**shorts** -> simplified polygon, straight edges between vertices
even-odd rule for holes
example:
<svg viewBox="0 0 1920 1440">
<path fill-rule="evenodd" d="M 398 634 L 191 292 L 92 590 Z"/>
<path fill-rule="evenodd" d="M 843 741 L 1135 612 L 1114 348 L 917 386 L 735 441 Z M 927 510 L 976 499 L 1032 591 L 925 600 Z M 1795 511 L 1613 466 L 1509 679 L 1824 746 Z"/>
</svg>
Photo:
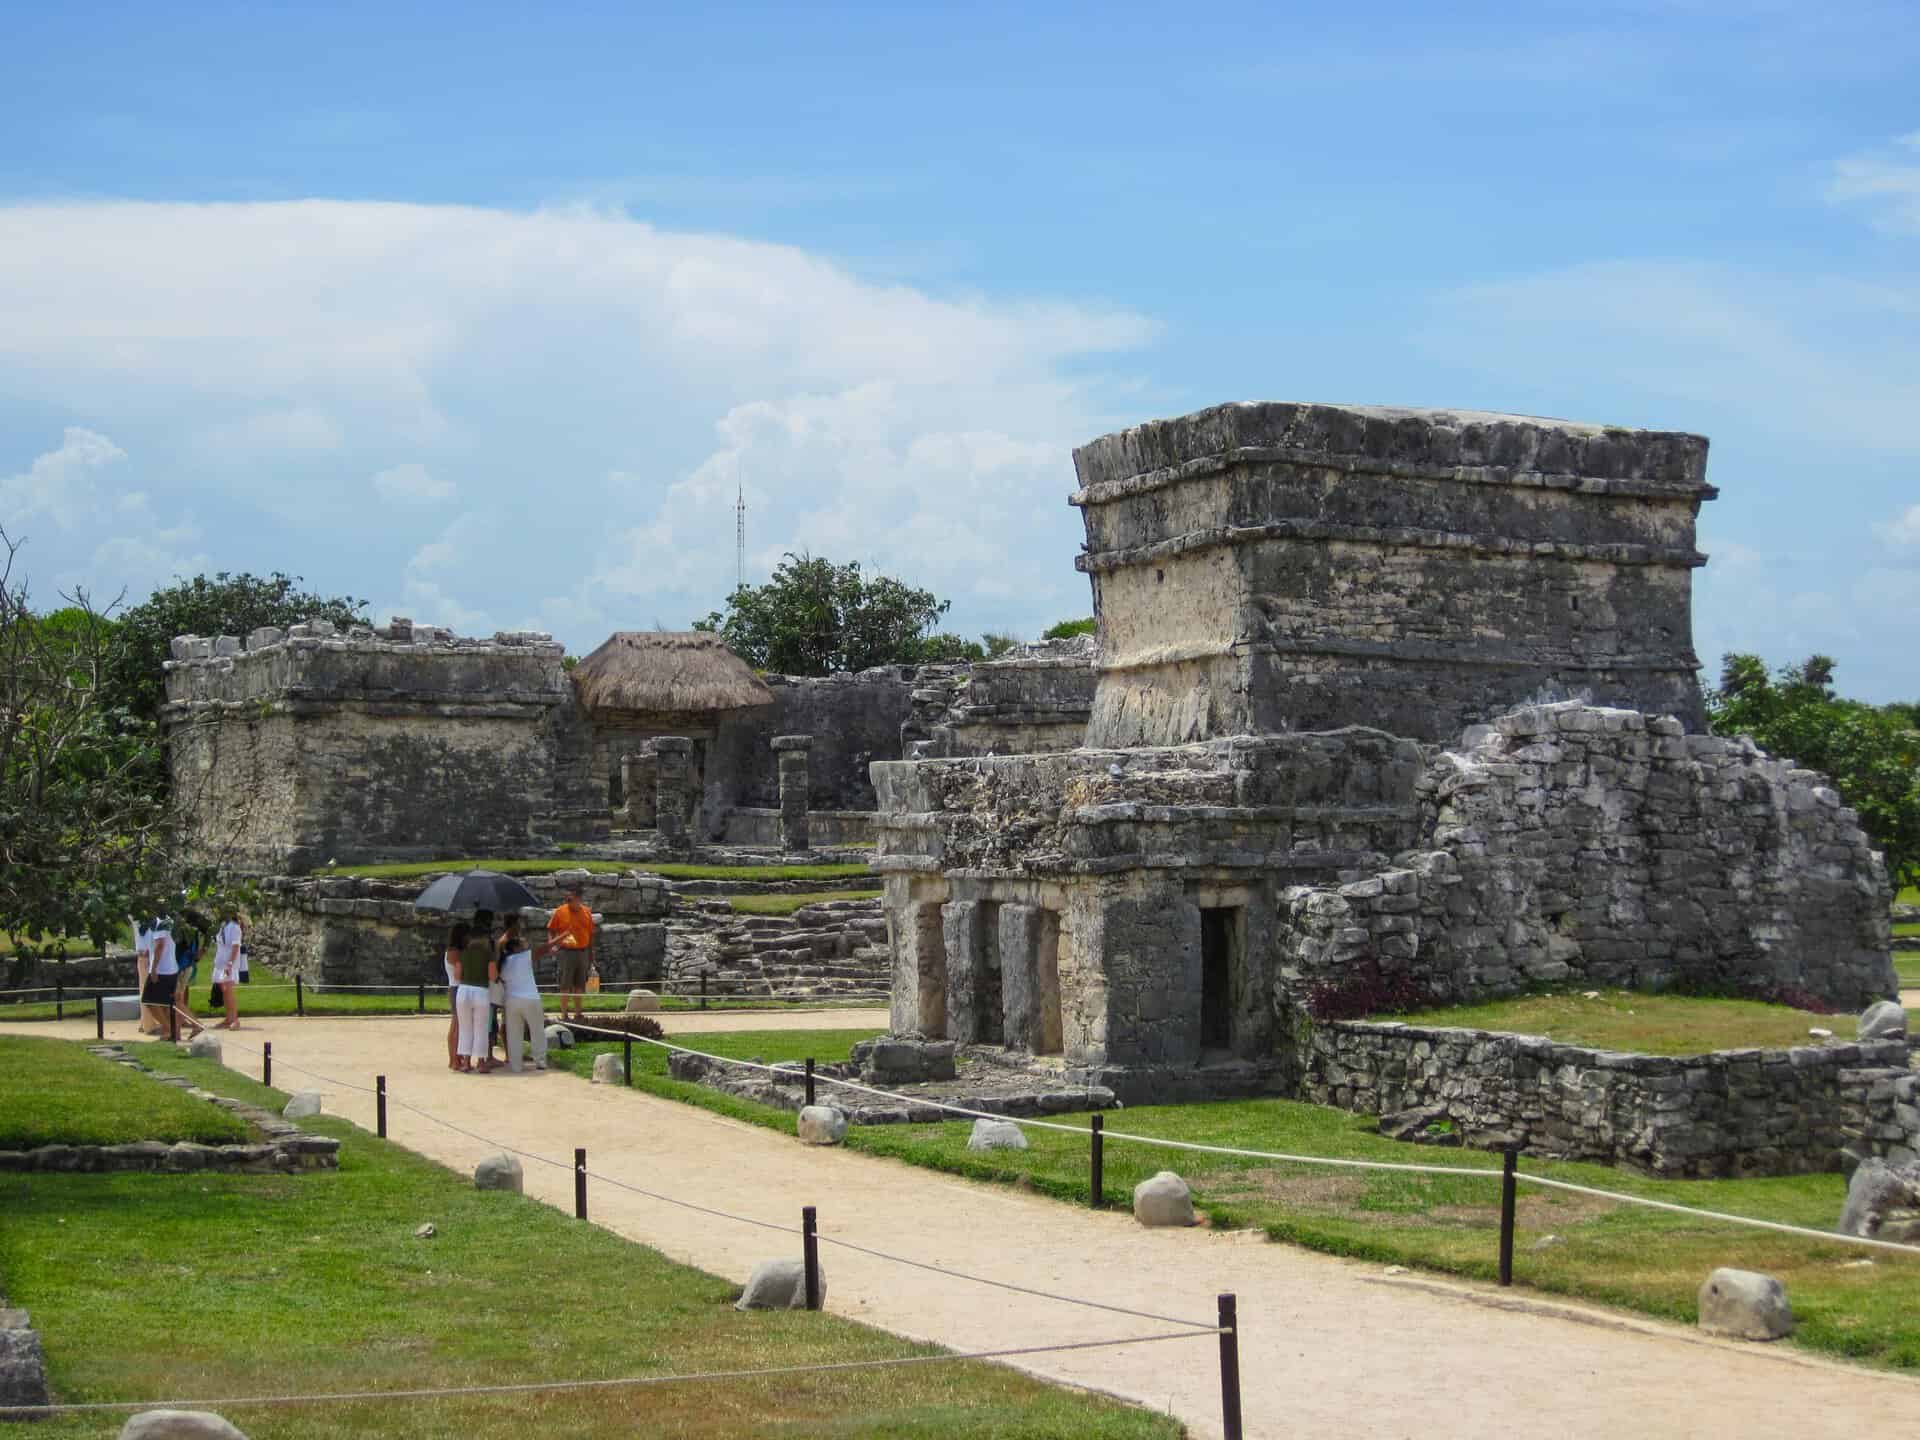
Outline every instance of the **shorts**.
<svg viewBox="0 0 1920 1440">
<path fill-rule="evenodd" d="M 172 1003 L 174 996 L 177 979 L 177 974 L 149 974 L 141 996 L 144 1004 L 164 1006 Z"/>
<path fill-rule="evenodd" d="M 563 949 L 558 952 L 560 957 L 558 988 L 561 992 L 575 993 L 584 992 L 591 965 L 591 952 L 584 949 Z"/>
</svg>

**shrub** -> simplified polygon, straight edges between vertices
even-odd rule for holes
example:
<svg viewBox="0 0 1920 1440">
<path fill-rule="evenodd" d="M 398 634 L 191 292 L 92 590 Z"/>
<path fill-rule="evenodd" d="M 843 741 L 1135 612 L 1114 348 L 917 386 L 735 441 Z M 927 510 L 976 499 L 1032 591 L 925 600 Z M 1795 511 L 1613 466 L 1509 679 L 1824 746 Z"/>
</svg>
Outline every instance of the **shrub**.
<svg viewBox="0 0 1920 1440">
<path fill-rule="evenodd" d="M 1382 972 L 1376 961 L 1370 960 L 1340 980 L 1319 982 L 1309 988 L 1305 1003 L 1307 1014 L 1315 1021 L 1353 1020 L 1379 1013 L 1401 1013 L 1418 1007 L 1422 1002 L 1421 992 L 1410 976 L 1403 973 L 1389 975 Z"/>
</svg>

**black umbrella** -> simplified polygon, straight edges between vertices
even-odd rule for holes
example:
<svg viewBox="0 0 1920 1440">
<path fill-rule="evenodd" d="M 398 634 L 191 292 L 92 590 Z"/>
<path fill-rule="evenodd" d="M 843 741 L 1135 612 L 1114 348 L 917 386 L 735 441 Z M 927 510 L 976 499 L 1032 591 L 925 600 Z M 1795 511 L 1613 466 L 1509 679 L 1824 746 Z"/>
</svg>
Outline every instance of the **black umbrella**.
<svg viewBox="0 0 1920 1440">
<path fill-rule="evenodd" d="M 499 913 L 529 907 L 541 907 L 542 901 L 517 878 L 489 870 L 477 869 L 461 874 L 446 874 L 434 881 L 413 901 L 415 908 L 427 910 L 454 911 L 486 909 Z"/>
</svg>

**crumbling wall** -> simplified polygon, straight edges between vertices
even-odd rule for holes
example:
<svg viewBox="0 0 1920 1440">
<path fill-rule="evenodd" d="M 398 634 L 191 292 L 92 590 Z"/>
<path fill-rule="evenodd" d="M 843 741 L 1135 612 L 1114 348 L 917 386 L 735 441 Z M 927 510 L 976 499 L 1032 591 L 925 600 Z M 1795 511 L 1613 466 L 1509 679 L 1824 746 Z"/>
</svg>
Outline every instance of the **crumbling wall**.
<svg viewBox="0 0 1920 1440">
<path fill-rule="evenodd" d="M 1346 984 L 1368 971 L 1403 980 L 1423 998 L 1445 1003 L 1511 993 L 1538 984 L 1582 983 L 1630 988 L 1795 989 L 1851 1010 L 1896 992 L 1889 950 L 1889 892 L 1883 866 L 1857 820 L 1821 776 L 1767 756 L 1747 740 L 1687 734 L 1673 718 L 1569 703 L 1520 709 L 1468 733 L 1459 749 L 1440 754 L 1418 783 L 1423 841 L 1391 867 L 1340 886 L 1299 887 L 1288 892 L 1277 1000 L 1283 1007 L 1301 1002 L 1314 987 Z"/>
<path fill-rule="evenodd" d="M 1091 636 L 1018 647 L 1004 657 L 967 666 L 926 667 L 913 695 L 914 712 L 903 735 L 912 758 L 1043 753 L 1076 748 L 1084 742 L 1097 680 L 1097 648 Z"/>
<path fill-rule="evenodd" d="M 729 811 L 736 807 L 779 808 L 777 763 L 770 744 L 775 735 L 809 735 L 814 739 L 809 754 L 809 808 L 824 811 L 872 811 L 876 802 L 867 767 L 873 762 L 900 758 L 902 726 L 912 709 L 915 667 L 886 666 L 862 672 L 821 677 L 762 676 L 774 696 L 774 704 L 722 715 L 706 751 L 703 805 L 709 836 L 719 839 Z"/>
</svg>

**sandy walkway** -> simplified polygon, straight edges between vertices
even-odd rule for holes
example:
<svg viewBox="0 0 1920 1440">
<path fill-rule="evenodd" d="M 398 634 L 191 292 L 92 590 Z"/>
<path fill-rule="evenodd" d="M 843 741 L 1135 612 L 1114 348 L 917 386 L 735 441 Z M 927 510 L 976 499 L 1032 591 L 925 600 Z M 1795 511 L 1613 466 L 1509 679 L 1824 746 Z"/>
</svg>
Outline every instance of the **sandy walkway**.
<svg viewBox="0 0 1920 1440">
<path fill-rule="evenodd" d="M 1239 1294 L 1247 1434 L 1483 1437 L 1526 1430 L 1562 1440 L 1623 1435 L 1717 1437 L 1790 1430 L 1798 1440 L 1910 1429 L 1920 1422 L 1920 1382 L 1813 1360 L 1781 1349 L 1704 1340 L 1691 1331 L 1545 1302 L 1497 1309 L 1516 1293 L 1419 1280 L 1234 1234 L 1142 1230 L 1126 1215 L 1102 1214 L 840 1150 L 823 1150 L 681 1105 L 555 1073 L 462 1078 L 444 1069 L 444 1020 L 265 1019 L 233 1038 L 251 1048 L 271 1038 L 280 1085 L 327 1089 L 327 1109 L 372 1127 L 372 1096 L 297 1078 L 285 1068 L 296 1064 L 363 1084 L 384 1071 L 393 1100 L 391 1138 L 464 1171 L 491 1149 L 396 1107 L 401 1100 L 570 1166 L 572 1146 L 585 1145 L 591 1170 L 717 1209 L 797 1227 L 801 1205 L 817 1205 L 823 1234 L 959 1270 L 1140 1309 L 1206 1321 L 1221 1290 Z M 964 1350 L 1151 1333 L 1168 1327 L 960 1281 L 824 1245 L 832 1311 Z M 1034 1357 L 1025 1364 L 1036 1373 L 1128 1396 L 1179 1415 L 1200 1436 L 1220 1434 L 1216 1347 L 1210 1339 Z M 742 1280 L 758 1259 L 799 1252 L 798 1240 L 594 1184 L 588 1200 L 593 1220 L 711 1272 Z M 758 1017 L 669 1017 L 670 1031 L 878 1024 L 872 1010 Z M 527 1163 L 527 1192 L 570 1210 L 571 1170 Z M 258 1058 L 229 1044 L 228 1064 L 258 1076 Z M 57 1029 L 90 1037 L 91 1024 Z"/>
</svg>

